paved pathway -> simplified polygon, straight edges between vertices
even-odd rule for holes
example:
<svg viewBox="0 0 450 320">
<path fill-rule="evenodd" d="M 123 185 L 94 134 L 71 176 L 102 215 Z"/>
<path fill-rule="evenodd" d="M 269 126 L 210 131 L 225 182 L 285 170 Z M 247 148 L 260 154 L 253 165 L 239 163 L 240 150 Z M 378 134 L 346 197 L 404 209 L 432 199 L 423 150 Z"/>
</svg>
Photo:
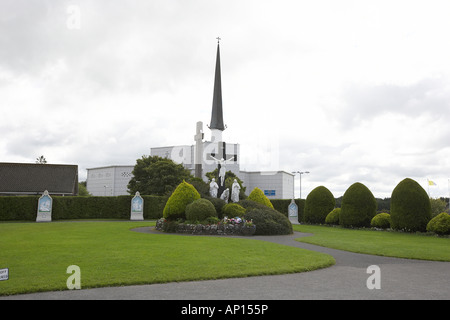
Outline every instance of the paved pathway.
<svg viewBox="0 0 450 320">
<path fill-rule="evenodd" d="M 354 253 L 317 246 L 299 242 L 293 239 L 308 235 L 296 232 L 292 235 L 284 236 L 255 236 L 251 239 L 276 242 L 282 244 L 326 253 L 332 255 L 336 260 L 336 264 L 328 268 L 302 273 L 282 275 L 174 283 L 72 290 L 29 294 L 0 297 L 0 299 L 42 299 L 46 300 L 59 299 L 93 299 L 97 300 L 106 299 L 129 299 L 138 300 L 142 299 L 163 300 L 169 299 L 178 300 L 279 300 L 315 299 L 313 300 L 332 299 L 381 299 L 385 300 L 398 299 L 418 300 L 431 299 L 450 300 L 450 262 L 442 262 L 415 260 L 385 257 Z M 372 274 L 367 272 L 367 268 L 372 265 L 377 265 L 380 269 L 381 289 L 367 289 L 367 280 Z M 137 228 L 138 232 L 155 232 L 148 228 Z"/>
</svg>

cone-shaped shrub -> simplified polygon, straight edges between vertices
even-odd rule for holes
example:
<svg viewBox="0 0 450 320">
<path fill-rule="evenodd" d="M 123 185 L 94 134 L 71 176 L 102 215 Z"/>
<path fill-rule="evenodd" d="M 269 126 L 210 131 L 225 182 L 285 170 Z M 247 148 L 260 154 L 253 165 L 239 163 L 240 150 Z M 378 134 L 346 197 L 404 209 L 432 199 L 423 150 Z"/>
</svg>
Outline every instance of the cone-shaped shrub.
<svg viewBox="0 0 450 320">
<path fill-rule="evenodd" d="M 393 229 L 413 232 L 420 231 L 425 231 L 427 225 L 431 218 L 431 206 L 429 198 L 426 192 L 417 182 L 410 178 L 406 178 L 399 183 L 394 189 L 391 196 L 391 204 L 390 208 L 392 225 L 391 225 Z"/>
<path fill-rule="evenodd" d="M 308 223 L 318 223 L 323 224 L 328 214 L 334 209 L 335 205 L 335 199 L 332 193 L 327 188 L 323 186 L 319 186 L 312 190 L 308 195 L 306 199 L 304 213 L 304 221 Z"/>
<path fill-rule="evenodd" d="M 180 218 L 185 218 L 185 210 L 187 205 L 196 200 L 200 199 L 200 195 L 193 185 L 192 185 L 184 181 L 180 183 L 169 198 L 164 208 L 163 213 L 163 217 L 169 220 L 174 220 Z"/>
<path fill-rule="evenodd" d="M 339 216 L 339 224 L 345 227 L 370 227 L 371 220 L 376 215 L 377 203 L 372 193 L 363 183 L 356 182 L 349 187 L 344 194 L 341 206 L 341 212 Z"/>
<path fill-rule="evenodd" d="M 273 209 L 275 208 L 273 206 L 269 199 L 265 196 L 262 190 L 256 187 L 252 190 L 252 191 L 248 197 L 248 200 L 251 200 L 257 202 L 266 206 Z"/>
</svg>

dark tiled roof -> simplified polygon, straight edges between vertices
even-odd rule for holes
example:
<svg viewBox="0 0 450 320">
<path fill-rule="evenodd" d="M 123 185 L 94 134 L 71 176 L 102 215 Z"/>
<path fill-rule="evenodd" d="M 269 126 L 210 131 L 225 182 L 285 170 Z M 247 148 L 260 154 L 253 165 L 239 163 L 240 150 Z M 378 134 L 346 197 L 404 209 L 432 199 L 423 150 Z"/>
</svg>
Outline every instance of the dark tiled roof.
<svg viewBox="0 0 450 320">
<path fill-rule="evenodd" d="M 46 189 L 51 194 L 68 194 L 76 195 L 78 192 L 78 165 L 44 164 L 9 163 L 0 163 L 0 194 L 42 194 Z"/>
</svg>

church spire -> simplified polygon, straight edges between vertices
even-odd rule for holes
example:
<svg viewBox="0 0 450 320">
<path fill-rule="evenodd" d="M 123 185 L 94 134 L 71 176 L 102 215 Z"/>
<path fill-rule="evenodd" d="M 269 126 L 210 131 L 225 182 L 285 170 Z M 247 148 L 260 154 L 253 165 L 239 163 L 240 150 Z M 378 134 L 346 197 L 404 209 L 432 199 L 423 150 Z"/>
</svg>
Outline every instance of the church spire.
<svg viewBox="0 0 450 320">
<path fill-rule="evenodd" d="M 219 44 L 220 38 L 218 37 L 216 64 L 215 73 L 214 88 L 212 108 L 211 120 L 209 128 L 212 129 L 216 129 L 221 131 L 225 130 L 224 122 L 223 121 L 222 100 L 221 79 L 220 56 Z"/>
</svg>

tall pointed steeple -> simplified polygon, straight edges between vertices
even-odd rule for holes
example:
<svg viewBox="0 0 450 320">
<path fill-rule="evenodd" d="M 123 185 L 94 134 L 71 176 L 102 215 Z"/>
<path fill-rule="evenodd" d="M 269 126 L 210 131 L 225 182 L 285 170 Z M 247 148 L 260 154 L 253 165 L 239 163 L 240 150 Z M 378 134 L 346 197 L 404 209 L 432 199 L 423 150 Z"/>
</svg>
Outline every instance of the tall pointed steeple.
<svg viewBox="0 0 450 320">
<path fill-rule="evenodd" d="M 215 72 L 214 88 L 212 108 L 211 120 L 209 128 L 212 129 L 216 129 L 221 131 L 225 130 L 224 122 L 223 121 L 222 100 L 221 79 L 220 56 L 220 51 L 219 44 L 220 38 L 217 38 L 218 42 L 217 47 L 217 52 Z"/>
</svg>

